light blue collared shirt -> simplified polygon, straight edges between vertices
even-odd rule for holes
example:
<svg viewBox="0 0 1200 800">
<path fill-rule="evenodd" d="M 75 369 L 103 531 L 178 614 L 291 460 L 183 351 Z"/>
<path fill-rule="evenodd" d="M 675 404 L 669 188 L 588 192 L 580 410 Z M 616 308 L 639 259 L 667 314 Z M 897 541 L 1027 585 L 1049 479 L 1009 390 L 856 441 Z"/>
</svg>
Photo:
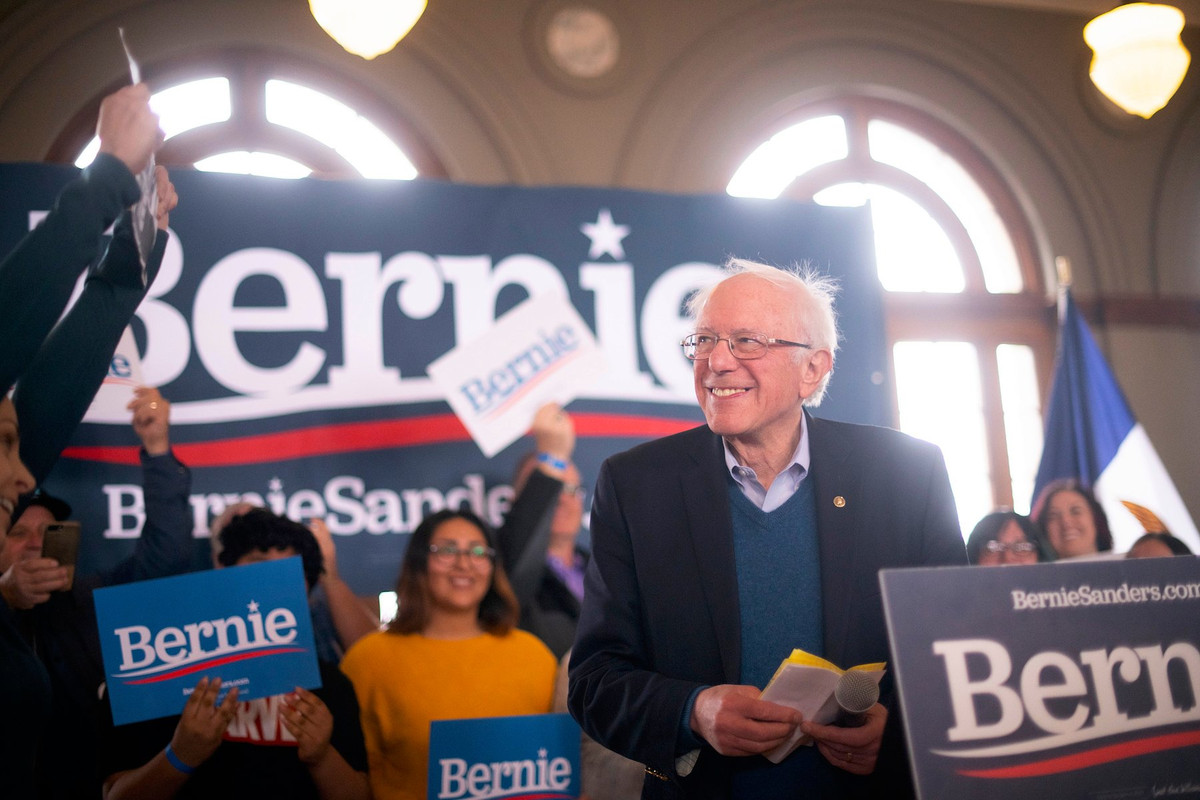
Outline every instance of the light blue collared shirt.
<svg viewBox="0 0 1200 800">
<path fill-rule="evenodd" d="M 761 510 L 768 513 L 781 507 L 796 491 L 806 476 L 809 469 L 810 457 L 805 418 L 802 414 L 799 441 L 790 463 L 774 480 L 769 490 L 763 487 L 753 469 L 739 464 L 736 459 L 727 441 L 723 441 L 726 465 L 742 493 Z"/>
</svg>

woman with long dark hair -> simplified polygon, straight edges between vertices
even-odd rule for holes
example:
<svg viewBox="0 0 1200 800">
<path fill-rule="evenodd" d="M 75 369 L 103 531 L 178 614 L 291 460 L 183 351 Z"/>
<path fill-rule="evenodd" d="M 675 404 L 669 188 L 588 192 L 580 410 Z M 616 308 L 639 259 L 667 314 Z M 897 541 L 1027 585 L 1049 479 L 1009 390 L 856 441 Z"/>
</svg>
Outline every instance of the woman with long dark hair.
<svg viewBox="0 0 1200 800">
<path fill-rule="evenodd" d="M 516 600 L 496 556 L 491 528 L 471 511 L 440 511 L 426 518 L 412 535 L 402 565 L 397 587 L 399 612 L 387 630 L 361 638 L 347 653 L 340 666 L 354 684 L 358 696 L 369 759 L 371 785 L 376 800 L 425 798 L 430 728 L 432 720 L 535 714 L 550 712 L 557 664 L 549 649 L 533 635 L 514 628 L 519 615 Z"/>
<path fill-rule="evenodd" d="M 1113 541 L 1106 514 L 1090 488 L 1073 478 L 1056 480 L 1045 487 L 1034 504 L 1032 515 L 1053 552 L 1060 559 L 1092 556 L 1113 550 Z"/>
</svg>

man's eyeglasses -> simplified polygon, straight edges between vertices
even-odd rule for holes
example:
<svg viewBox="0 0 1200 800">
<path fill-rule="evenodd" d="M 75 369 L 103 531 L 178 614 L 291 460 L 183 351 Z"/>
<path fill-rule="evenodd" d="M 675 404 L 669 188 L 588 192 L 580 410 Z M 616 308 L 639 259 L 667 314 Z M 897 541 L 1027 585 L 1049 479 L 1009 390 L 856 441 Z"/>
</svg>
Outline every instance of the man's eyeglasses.
<svg viewBox="0 0 1200 800">
<path fill-rule="evenodd" d="M 989 553 L 995 554 L 999 554 L 1010 551 L 1016 554 L 1029 554 L 1035 552 L 1037 548 L 1036 544 L 1028 541 L 1017 542 L 1009 544 L 995 540 L 991 540 L 986 543 L 985 548 Z"/>
<path fill-rule="evenodd" d="M 786 346 L 812 349 L 812 345 L 770 337 L 757 333 L 742 333 L 721 337 L 706 333 L 694 333 L 685 337 L 680 343 L 686 358 L 693 361 L 707 359 L 719 342 L 726 341 L 733 356 L 742 360 L 751 360 L 763 357 L 771 346 Z"/>
<path fill-rule="evenodd" d="M 431 558 L 441 564 L 448 565 L 453 563 L 459 555 L 466 555 L 470 563 L 474 565 L 482 565 L 495 559 L 496 552 L 493 548 L 482 545 L 476 545 L 466 548 L 461 548 L 454 544 L 431 544 L 428 548 Z"/>
</svg>

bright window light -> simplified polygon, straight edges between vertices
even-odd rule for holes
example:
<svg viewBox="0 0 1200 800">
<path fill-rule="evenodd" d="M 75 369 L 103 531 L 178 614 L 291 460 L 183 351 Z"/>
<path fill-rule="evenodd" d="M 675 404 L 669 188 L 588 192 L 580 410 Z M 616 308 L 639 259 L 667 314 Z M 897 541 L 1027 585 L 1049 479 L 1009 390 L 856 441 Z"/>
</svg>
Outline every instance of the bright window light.
<svg viewBox="0 0 1200 800">
<path fill-rule="evenodd" d="M 231 105 L 229 80 L 221 77 L 193 81 L 167 88 L 153 95 L 150 106 L 159 115 L 161 128 L 168 139 L 182 132 L 206 125 L 227 121 L 231 115 Z"/>
<path fill-rule="evenodd" d="M 1032 348 L 1023 345 L 1005 344 L 999 346 L 996 353 L 1013 496 L 1013 509 L 1028 515 L 1043 444 L 1043 427 L 1036 369 Z"/>
<path fill-rule="evenodd" d="M 150 102 L 151 107 L 159 116 L 160 126 L 168 140 L 182 132 L 210 124 L 224 122 L 231 117 L 231 105 L 229 83 L 227 78 L 220 77 L 197 80 L 167 88 L 153 95 Z M 99 148 L 99 140 L 94 136 L 74 164 L 82 169 L 94 160 Z"/>
<path fill-rule="evenodd" d="M 275 154 L 262 152 L 232 151 L 224 153 L 217 154 L 198 161 L 194 165 L 197 170 L 212 172 L 220 172 L 292 179 L 305 177 L 311 174 L 311 169 L 295 160 Z"/>
<path fill-rule="evenodd" d="M 386 626 L 393 620 L 398 612 L 398 600 L 397 593 L 393 591 L 380 592 L 378 596 L 379 608 L 379 617 L 381 624 Z"/>
<path fill-rule="evenodd" d="M 261 111 L 270 123 L 294 130 L 313 138 L 338 153 L 363 177 L 384 179 L 407 180 L 417 177 L 417 169 L 399 147 L 381 130 L 350 107 L 320 92 L 284 80 L 269 80 L 264 84 L 265 108 Z M 234 121 L 230 82 L 226 77 L 216 77 L 193 81 L 164 89 L 152 96 L 151 106 L 159 115 L 161 126 L 167 139 L 200 127 Z M 290 178 L 311 175 L 312 169 L 284 156 L 263 152 L 238 151 L 213 155 L 196 163 L 197 169 Z M 74 163 L 81 169 L 91 163 L 99 149 L 99 141 L 94 137 Z"/>
<path fill-rule="evenodd" d="M 946 234 L 926 210 L 904 194 L 884 186 L 859 183 L 845 183 L 836 185 L 815 194 L 813 199 L 820 204 L 838 206 L 859 206 L 870 200 L 878 275 L 885 289 L 891 291 L 962 292 L 966 285 L 960 262 Z"/>
<path fill-rule="evenodd" d="M 416 169 L 406 156 L 383 132 L 348 106 L 315 90 L 282 80 L 269 80 L 266 84 L 266 114 L 268 121 L 303 133 L 323 143 L 340 154 L 365 177 L 372 178 L 408 180 L 417 176 Z"/>
<path fill-rule="evenodd" d="M 846 158 L 848 150 L 845 122 L 839 115 L 811 119 L 793 126 L 777 134 L 756 149 L 742 164 L 735 173 L 726 190 L 731 196 L 770 199 L 778 197 L 795 178 L 820 165 Z"/>
<path fill-rule="evenodd" d="M 967 535 L 982 516 L 994 509 L 994 499 L 991 487 L 986 433 L 983 420 L 982 393 L 977 352 L 973 344 L 962 342 L 936 342 L 902 341 L 895 344 L 893 350 L 901 430 L 941 447 L 949 473 L 963 535 Z"/>
<path fill-rule="evenodd" d="M 997 293 L 1017 293 L 1024 288 L 1015 251 L 1004 224 L 987 196 L 967 171 L 951 156 L 927 140 L 902 127 L 876 118 L 867 125 L 870 152 L 873 159 L 909 173 L 927 185 L 953 209 L 965 228 L 979 257 L 987 291 Z"/>
</svg>

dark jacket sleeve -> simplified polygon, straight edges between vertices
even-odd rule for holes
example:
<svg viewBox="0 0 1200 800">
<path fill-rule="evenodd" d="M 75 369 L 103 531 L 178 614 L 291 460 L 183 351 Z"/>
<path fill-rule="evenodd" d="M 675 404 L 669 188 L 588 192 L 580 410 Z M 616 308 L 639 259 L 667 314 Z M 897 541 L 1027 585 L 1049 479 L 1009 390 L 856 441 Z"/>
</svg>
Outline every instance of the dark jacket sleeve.
<svg viewBox="0 0 1200 800">
<path fill-rule="evenodd" d="M 674 775 L 681 721 L 692 691 L 720 676 L 696 674 L 696 681 L 670 676 L 656 660 L 655 646 L 644 626 L 648 617 L 659 616 L 645 607 L 652 599 L 643 597 L 639 574 L 656 568 L 639 564 L 627 514 L 638 514 L 623 504 L 627 503 L 644 507 L 653 491 L 640 498 L 626 498 L 616 486 L 611 460 L 603 465 L 597 484 L 591 520 L 593 554 L 586 574 L 585 597 L 569 671 L 568 708 L 586 733 L 607 747 L 666 775 Z M 686 637 L 688 625 L 665 621 Z M 688 618 L 690 610 L 679 607 L 676 621 Z M 663 585 L 663 595 L 679 598 L 671 587 Z M 704 611 L 697 607 L 695 615 L 702 618 Z"/>
<path fill-rule="evenodd" d="M 550 534 L 549 524 L 563 483 L 535 469 L 513 503 L 497 535 L 497 542 L 502 563 L 522 610 L 530 607 L 534 602 L 546 568 L 546 556 Z"/>
<path fill-rule="evenodd" d="M 70 296 L 78 276 L 95 258 L 100 236 L 122 212 L 138 200 L 140 193 L 135 179 L 122 162 L 106 154 L 99 154 L 94 162 L 62 190 L 49 214 L 0 263 L 0 340 L 6 343 L 0 362 L 0 388 L 7 390 L 25 370 L 58 318 Z"/>
<path fill-rule="evenodd" d="M 22 428 L 21 456 L 38 483 L 45 479 L 89 407 L 109 369 L 115 349 L 159 269 L 169 234 L 160 230 L 147 265 L 147 285 L 142 285 L 141 266 L 132 232 L 130 214 L 124 212 L 119 219 L 111 242 L 99 264 L 91 270 L 79 299 L 49 335 L 22 377 L 13 398 Z"/>
<path fill-rule="evenodd" d="M 142 449 L 144 499 L 146 516 L 142 531 L 132 554 L 103 576 L 101 585 L 113 585 L 173 575 L 188 571 L 192 554 L 192 521 L 189 502 L 191 483 L 190 470 L 170 452 L 160 456 L 150 456 Z"/>
</svg>

